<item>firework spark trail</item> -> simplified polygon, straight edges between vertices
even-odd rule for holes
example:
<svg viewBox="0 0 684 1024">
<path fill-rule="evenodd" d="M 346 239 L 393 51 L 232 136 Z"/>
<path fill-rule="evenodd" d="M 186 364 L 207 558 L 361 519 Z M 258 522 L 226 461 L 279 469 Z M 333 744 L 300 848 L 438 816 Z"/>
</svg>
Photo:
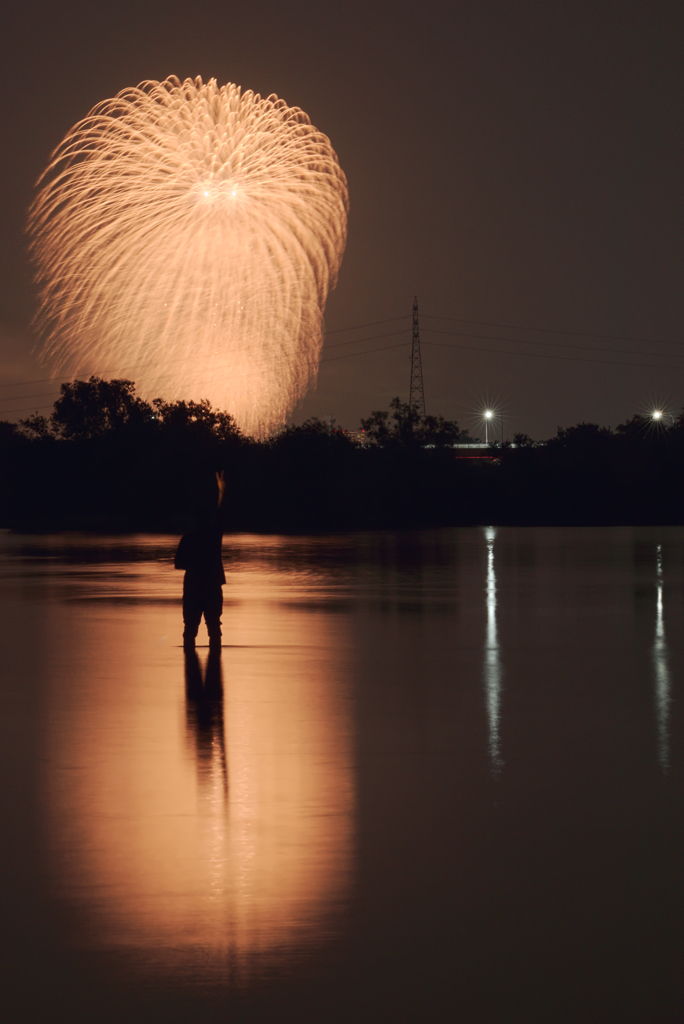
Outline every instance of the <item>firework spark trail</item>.
<svg viewBox="0 0 684 1024">
<path fill-rule="evenodd" d="M 208 399 L 217 407 L 229 411 L 247 433 L 261 435 L 282 424 L 316 377 L 323 334 L 323 313 L 329 289 L 334 286 L 345 246 L 348 203 L 346 179 L 328 139 L 312 125 L 306 114 L 272 95 L 266 99 L 234 85 L 170 78 L 163 82 L 146 82 L 96 106 L 60 143 L 39 183 L 41 189 L 29 213 L 29 230 L 40 298 L 36 322 L 44 337 L 43 355 L 56 372 L 87 376 L 100 365 L 121 366 L 151 357 L 158 365 L 158 377 L 146 376 L 146 396 L 155 397 L 163 377 L 165 399 Z M 181 366 L 170 389 L 165 362 Z"/>
</svg>

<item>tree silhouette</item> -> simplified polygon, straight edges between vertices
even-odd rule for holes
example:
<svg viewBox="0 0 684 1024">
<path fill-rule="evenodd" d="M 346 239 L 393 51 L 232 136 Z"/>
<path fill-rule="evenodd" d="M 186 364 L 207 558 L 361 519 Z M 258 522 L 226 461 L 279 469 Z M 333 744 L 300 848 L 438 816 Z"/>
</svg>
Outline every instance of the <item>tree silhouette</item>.
<svg viewBox="0 0 684 1024">
<path fill-rule="evenodd" d="M 459 429 L 456 421 L 449 421 L 441 416 L 421 416 L 415 408 L 395 397 L 390 403 L 390 411 L 374 411 L 369 418 L 361 420 L 361 426 L 371 441 L 382 447 L 394 447 L 413 448 L 430 446 L 435 447 L 444 447 L 452 445 L 459 440 Z"/>
<path fill-rule="evenodd" d="M 135 396 L 135 385 L 133 381 L 122 379 L 105 380 L 92 375 L 89 380 L 65 383 L 60 386 L 60 397 L 55 401 L 53 413 L 48 419 L 37 414 L 20 421 L 21 427 L 27 436 L 35 438 L 52 437 L 65 440 L 84 440 L 102 436 L 111 431 L 120 430 L 125 426 L 140 425 L 153 421 L 153 412 L 151 406 Z"/>
</svg>

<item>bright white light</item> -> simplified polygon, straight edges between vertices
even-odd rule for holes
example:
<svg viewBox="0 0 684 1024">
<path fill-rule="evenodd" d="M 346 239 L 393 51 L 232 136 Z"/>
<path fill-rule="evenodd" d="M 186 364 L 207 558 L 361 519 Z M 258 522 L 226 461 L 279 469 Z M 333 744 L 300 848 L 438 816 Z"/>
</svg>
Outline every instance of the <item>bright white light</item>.
<svg viewBox="0 0 684 1024">
<path fill-rule="evenodd" d="M 484 673 L 486 704 L 489 729 L 489 749 L 492 771 L 495 776 L 499 775 L 504 764 L 500 752 L 500 736 L 501 698 L 503 686 L 503 670 L 501 662 L 497 631 L 497 592 L 495 566 L 495 546 L 496 528 L 486 526 L 485 533 L 487 548 L 487 567 L 486 590 L 487 621 L 485 647 Z"/>
<path fill-rule="evenodd" d="M 489 420 L 493 418 L 494 414 L 492 410 L 485 410 L 484 415 L 485 419 Z"/>
<path fill-rule="evenodd" d="M 661 419 L 663 415 L 663 412 L 659 410 L 655 410 L 652 414 L 652 419 L 656 420 L 656 421 Z"/>
<path fill-rule="evenodd" d="M 142 398 L 210 400 L 214 406 L 229 411 L 247 434 L 263 435 L 280 426 L 316 378 L 323 335 L 323 314 L 329 290 L 334 287 L 346 240 L 348 198 L 346 180 L 328 138 L 315 128 L 303 111 L 272 95 L 264 99 L 235 85 L 171 78 L 163 82 L 147 81 L 97 105 L 86 118 L 73 127 L 54 153 L 29 216 L 32 255 L 41 299 L 36 321 L 45 339 L 44 360 L 64 376 L 86 376 L 107 369 L 111 376 L 134 377 Z"/>
</svg>

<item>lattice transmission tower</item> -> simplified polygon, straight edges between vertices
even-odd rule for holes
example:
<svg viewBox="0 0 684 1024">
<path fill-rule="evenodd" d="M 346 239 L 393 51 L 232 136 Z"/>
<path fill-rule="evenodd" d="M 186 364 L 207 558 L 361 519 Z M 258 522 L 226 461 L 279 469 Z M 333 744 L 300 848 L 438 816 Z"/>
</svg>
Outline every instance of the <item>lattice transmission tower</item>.
<svg viewBox="0 0 684 1024">
<path fill-rule="evenodd" d="M 411 363 L 411 373 L 409 399 L 409 407 L 413 408 L 422 417 L 426 416 L 425 401 L 419 331 L 419 319 L 417 297 L 414 297 L 413 312 L 413 329 Z"/>
</svg>

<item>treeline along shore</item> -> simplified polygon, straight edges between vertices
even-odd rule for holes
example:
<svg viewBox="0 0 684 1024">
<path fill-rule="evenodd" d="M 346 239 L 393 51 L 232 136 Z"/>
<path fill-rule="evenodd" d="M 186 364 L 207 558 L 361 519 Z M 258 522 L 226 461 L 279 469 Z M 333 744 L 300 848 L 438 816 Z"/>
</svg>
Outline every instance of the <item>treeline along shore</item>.
<svg viewBox="0 0 684 1024">
<path fill-rule="evenodd" d="M 519 433 L 512 442 L 483 448 L 453 447 L 468 438 L 453 420 L 420 416 L 397 399 L 362 422 L 363 439 L 315 419 L 260 442 L 243 436 L 229 414 L 212 409 L 208 402 L 145 402 L 136 396 L 133 381 L 92 378 L 63 385 L 50 417 L 36 414 L 16 423 L 0 421 L 0 527 L 20 532 L 87 531 L 110 532 L 180 532 L 215 499 L 214 471 L 224 468 L 227 481 L 227 528 L 234 531 L 295 533 L 472 525 L 674 525 L 684 523 L 684 414 L 666 424 L 636 415 L 613 430 L 585 422 L 558 430 L 556 436 L 539 442 Z"/>
</svg>

